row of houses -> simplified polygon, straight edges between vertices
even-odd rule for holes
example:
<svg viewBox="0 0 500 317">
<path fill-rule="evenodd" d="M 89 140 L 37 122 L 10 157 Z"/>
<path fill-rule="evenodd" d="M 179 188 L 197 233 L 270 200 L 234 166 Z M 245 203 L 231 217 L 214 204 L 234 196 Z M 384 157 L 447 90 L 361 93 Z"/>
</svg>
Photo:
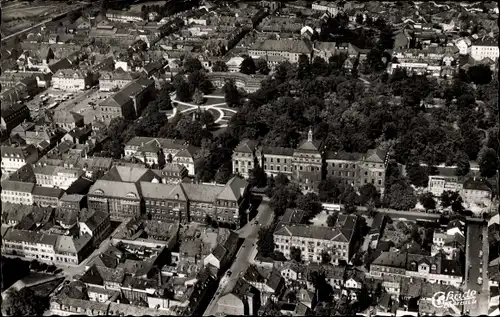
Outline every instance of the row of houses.
<svg viewBox="0 0 500 317">
<path fill-rule="evenodd" d="M 161 176 L 148 169 L 131 168 L 115 166 L 112 170 L 92 185 L 88 194 L 88 203 L 90 208 L 110 213 L 112 218 L 121 219 L 135 217 L 145 213 L 153 219 L 167 221 L 178 221 L 185 223 L 192 221 L 204 223 L 208 217 L 215 221 L 226 223 L 239 227 L 241 214 L 246 208 L 248 201 L 248 183 L 240 177 L 231 178 L 226 185 L 210 184 L 198 184 L 183 182 L 173 184 L 165 183 Z"/>
<path fill-rule="evenodd" d="M 7 227 L 2 233 L 2 253 L 32 259 L 36 259 L 50 263 L 61 264 L 68 264 L 77 265 L 90 254 L 95 246 L 99 244 L 109 233 L 111 227 L 109 214 L 103 213 L 99 211 L 90 211 L 84 218 L 79 221 L 72 234 L 65 234 L 68 230 L 59 230 L 62 228 L 52 220 L 46 219 L 41 223 L 37 223 L 33 219 L 33 224 L 26 229 L 17 229 L 21 223 L 13 227 Z"/>
</svg>

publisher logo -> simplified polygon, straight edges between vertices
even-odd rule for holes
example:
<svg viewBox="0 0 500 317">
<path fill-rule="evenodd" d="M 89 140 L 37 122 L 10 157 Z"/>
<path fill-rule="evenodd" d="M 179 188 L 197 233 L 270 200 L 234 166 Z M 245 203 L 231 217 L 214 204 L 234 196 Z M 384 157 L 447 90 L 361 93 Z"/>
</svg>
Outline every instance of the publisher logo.
<svg viewBox="0 0 500 317">
<path fill-rule="evenodd" d="M 458 306 L 471 305 L 476 303 L 476 298 L 477 292 L 474 290 L 468 290 L 463 293 L 460 292 L 450 291 L 446 293 L 444 292 L 436 292 L 432 298 L 432 303 L 434 307 L 439 308 L 457 308 Z"/>
</svg>

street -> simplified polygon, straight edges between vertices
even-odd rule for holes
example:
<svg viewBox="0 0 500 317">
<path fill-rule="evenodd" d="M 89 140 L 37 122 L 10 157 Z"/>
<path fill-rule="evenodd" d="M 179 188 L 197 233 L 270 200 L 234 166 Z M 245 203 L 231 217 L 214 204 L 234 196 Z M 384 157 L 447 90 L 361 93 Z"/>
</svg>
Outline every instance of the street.
<svg viewBox="0 0 500 317">
<path fill-rule="evenodd" d="M 249 267 L 252 253 L 257 248 L 256 243 L 258 239 L 258 233 L 261 226 L 267 226 L 271 224 L 275 215 L 270 208 L 268 199 L 264 197 L 264 199 L 258 208 L 258 215 L 238 231 L 241 238 L 245 239 L 236 256 L 236 258 L 229 271 L 233 272 L 229 278 L 225 276 L 221 279 L 215 295 L 205 311 L 204 316 L 216 315 L 218 306 L 217 303 L 220 297 L 232 291 L 238 279 L 241 272 L 245 272 L 248 267 Z M 256 219 L 259 223 L 257 226 L 254 223 Z"/>
<path fill-rule="evenodd" d="M 487 227 L 479 224 L 469 224 L 467 228 L 467 234 L 465 280 L 464 291 L 469 290 L 475 290 L 477 303 L 464 306 L 464 313 L 472 316 L 487 315 L 489 307 L 489 291 L 487 271 L 488 271 L 488 244 Z M 478 278 L 482 278 L 482 284 L 478 284 Z M 481 251 L 484 253 L 480 256 Z"/>
</svg>

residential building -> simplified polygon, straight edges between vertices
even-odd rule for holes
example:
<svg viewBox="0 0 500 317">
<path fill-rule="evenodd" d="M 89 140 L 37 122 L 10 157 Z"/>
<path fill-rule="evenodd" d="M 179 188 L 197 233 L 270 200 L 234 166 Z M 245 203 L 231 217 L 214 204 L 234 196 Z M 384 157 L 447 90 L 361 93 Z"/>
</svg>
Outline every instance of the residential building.
<svg viewBox="0 0 500 317">
<path fill-rule="evenodd" d="M 57 110 L 54 111 L 53 120 L 56 126 L 62 129 L 67 132 L 71 131 L 78 127 L 84 127 L 84 118 L 81 114 L 70 111 Z"/>
<path fill-rule="evenodd" d="M 256 158 L 255 153 L 256 146 L 258 145 L 258 142 L 253 140 L 246 139 L 241 141 L 238 145 L 233 151 L 232 157 L 233 167 L 233 174 L 240 175 L 246 179 L 248 179 L 250 175 L 250 170 L 251 170 L 256 166 L 254 166 Z"/>
<path fill-rule="evenodd" d="M 491 39 L 482 39 L 474 42 L 471 46 L 470 51 L 470 55 L 474 60 L 479 61 L 483 60 L 485 58 L 489 58 L 495 62 L 499 57 L 499 52 L 498 41 Z"/>
<path fill-rule="evenodd" d="M 261 270 L 254 265 L 250 265 L 242 277 L 260 292 L 260 302 L 265 303 L 271 298 L 275 300 L 279 298 L 285 289 L 285 279 L 283 278 L 278 270 L 274 268 L 270 270 L 261 269 Z"/>
<path fill-rule="evenodd" d="M 60 188 L 65 190 L 69 188 L 74 182 L 84 175 L 84 171 L 80 169 L 68 167 L 60 166 L 42 165 L 36 164 L 33 169 L 36 179 L 37 186 Z"/>
<path fill-rule="evenodd" d="M 14 103 L 10 105 L 7 105 L 2 102 L 1 109 L 1 115 L 0 130 L 4 133 L 9 134 L 13 128 L 17 126 L 29 118 L 30 114 L 29 108 L 24 104 Z"/>
<path fill-rule="evenodd" d="M 318 263 L 322 261 L 322 255 L 324 252 L 330 255 L 332 262 L 337 263 L 341 261 L 349 262 L 353 252 L 354 243 L 355 239 L 357 220 L 356 216 L 339 215 L 336 223 L 334 227 L 320 227 L 316 226 L 287 224 L 277 228 L 274 234 L 274 239 L 276 250 L 281 252 L 288 258 L 290 257 L 292 248 L 297 248 L 301 250 L 301 255 L 306 262 L 316 262 Z"/>
<path fill-rule="evenodd" d="M 336 55 L 336 43 L 334 42 L 324 42 L 316 41 L 313 46 L 314 52 L 314 57 L 320 57 L 324 59 L 324 60 L 328 62 L 329 58 L 335 55 Z"/>
<path fill-rule="evenodd" d="M 2 248 L 5 254 L 15 255 L 32 259 L 37 259 L 50 262 L 63 264 L 65 263 L 78 264 L 82 261 L 84 257 L 88 255 L 90 250 L 90 236 L 82 236 L 78 237 L 64 236 L 23 230 L 11 229 L 5 236 Z"/>
<path fill-rule="evenodd" d="M 1 167 L 2 173 L 9 174 L 16 171 L 22 167 L 26 164 L 31 164 L 35 163 L 38 159 L 38 151 L 33 145 L 21 146 L 23 147 L 15 146 L 3 146 L 2 144 L 1 149 L 2 158 L 1 161 Z"/>
<path fill-rule="evenodd" d="M 248 48 L 248 54 L 252 57 L 258 58 L 262 58 L 266 60 L 270 57 L 279 56 L 287 60 L 292 63 L 297 63 L 299 59 L 300 55 L 305 55 L 308 59 L 312 58 L 313 49 L 313 45 L 307 40 L 287 40 L 266 40 L 254 44 Z"/>
<path fill-rule="evenodd" d="M 338 289 L 344 286 L 345 271 L 346 271 L 345 267 L 328 264 L 314 263 L 309 263 L 306 269 L 306 278 L 307 288 L 310 290 L 314 290 L 313 273 L 319 273 L 324 274 L 326 282 L 335 289 Z"/>
<path fill-rule="evenodd" d="M 217 312 L 227 315 L 255 315 L 260 307 L 260 295 L 258 290 L 242 278 L 239 277 L 234 288 L 231 292 L 220 297 L 217 303 Z"/>
<path fill-rule="evenodd" d="M 110 234 L 111 225 L 110 220 L 110 214 L 100 211 L 93 211 L 90 215 L 85 216 L 86 219 L 82 219 L 79 223 L 80 235 L 89 234 L 92 238 L 92 242 L 94 246 L 98 247 L 103 240 Z"/>
<path fill-rule="evenodd" d="M 123 22 L 137 22 L 144 21 L 140 12 L 125 11 L 117 10 L 107 10 L 106 13 L 106 18 L 110 20 L 110 21 Z"/>
<path fill-rule="evenodd" d="M 312 6 L 312 10 L 322 11 L 326 11 L 327 12 L 333 17 L 334 17 L 338 14 L 339 10 L 337 6 L 337 4 L 327 1 L 321 1 L 318 3 L 313 3 Z"/>
<path fill-rule="evenodd" d="M 112 219 L 120 219 L 137 217 L 141 215 L 141 198 L 136 184 L 123 182 L 103 180 L 101 179 L 95 182 L 91 187 L 88 194 L 88 205 L 91 209 L 102 212 L 109 213 Z"/>
<path fill-rule="evenodd" d="M 88 72 L 79 70 L 67 69 L 61 69 L 55 73 L 52 77 L 52 84 L 53 88 L 62 90 L 67 91 L 82 91 L 89 88 L 92 84 L 92 75 Z"/>
<path fill-rule="evenodd" d="M 138 76 L 133 73 L 123 71 L 120 67 L 120 69 L 113 71 L 101 71 L 99 79 L 99 91 L 111 91 L 123 89 L 127 85 L 137 78 Z"/>
<path fill-rule="evenodd" d="M 59 199 L 64 195 L 64 190 L 57 188 L 52 188 L 39 186 L 35 186 L 32 193 L 33 203 L 39 206 L 48 207 L 46 206 L 55 207 L 59 206 Z"/>
<path fill-rule="evenodd" d="M 114 118 L 120 117 L 127 118 L 137 118 L 155 93 L 155 88 L 154 81 L 144 78 L 138 78 L 125 86 L 125 87 L 99 104 L 99 116 L 107 125 Z"/>
<path fill-rule="evenodd" d="M 491 185 L 485 180 L 473 178 L 465 181 L 462 187 L 461 196 L 466 204 L 486 205 L 487 207 L 491 203 L 492 197 L 492 192 Z"/>
<path fill-rule="evenodd" d="M 188 175 L 193 176 L 195 175 L 195 162 L 197 153 L 200 148 L 188 145 L 185 140 L 141 137 L 133 137 L 125 146 L 125 158 L 129 158 L 133 157 L 151 166 L 156 165 L 162 167 L 168 162 L 170 162 L 184 166 L 188 170 Z"/>
<path fill-rule="evenodd" d="M 395 252 L 389 251 L 387 252 L 382 252 L 374 261 L 370 266 L 370 270 L 369 275 L 374 278 L 383 279 L 390 276 L 401 277 L 405 277 L 421 278 L 430 283 L 437 283 L 459 287 L 463 281 L 464 269 L 457 258 L 450 260 L 446 259 L 442 254 L 438 254 L 434 257 L 406 252 Z"/>
<path fill-rule="evenodd" d="M 268 176 L 277 176 L 278 174 L 282 174 L 286 175 L 290 179 L 292 179 L 293 173 L 293 160 L 294 150 L 290 148 L 274 147 L 262 146 L 264 147 L 257 147 L 256 152 L 256 156 L 260 165 L 264 170 Z"/>
<path fill-rule="evenodd" d="M 225 241 L 218 241 L 217 246 L 213 249 L 211 253 L 202 260 L 205 266 L 209 265 L 213 266 L 219 270 L 226 268 L 235 254 L 237 250 L 239 235 L 233 231 L 230 231 L 229 235 L 226 237 Z"/>
<path fill-rule="evenodd" d="M 13 181 L 9 180 L 4 180 L 1 184 L 1 189 L 2 187 L 1 194 L 2 202 L 12 203 L 16 204 L 27 205 L 33 205 L 33 196 L 32 194 L 35 186 L 33 183 Z"/>
<path fill-rule="evenodd" d="M 463 38 L 460 38 L 455 41 L 455 46 L 458 48 L 460 56 L 461 55 L 467 55 L 471 54 L 471 47 L 472 43 L 469 38 L 465 38 L 467 37 Z"/>
<path fill-rule="evenodd" d="M 234 81 L 236 87 L 244 90 L 249 93 L 252 93 L 256 91 L 261 88 L 261 82 L 268 76 L 258 74 L 252 75 L 247 75 L 239 72 L 239 69 L 238 72 L 211 72 L 207 74 L 208 78 L 215 87 L 220 88 L 224 86 L 227 81 Z"/>
</svg>

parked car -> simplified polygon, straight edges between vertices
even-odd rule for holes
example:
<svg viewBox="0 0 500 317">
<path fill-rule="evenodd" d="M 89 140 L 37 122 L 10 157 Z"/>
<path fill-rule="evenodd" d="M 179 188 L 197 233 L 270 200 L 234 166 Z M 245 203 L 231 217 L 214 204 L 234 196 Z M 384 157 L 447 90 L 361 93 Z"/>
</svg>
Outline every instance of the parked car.
<svg viewBox="0 0 500 317">
<path fill-rule="evenodd" d="M 477 280 L 477 284 L 482 285 L 483 281 L 484 280 L 480 277 L 478 277 Z"/>
</svg>

